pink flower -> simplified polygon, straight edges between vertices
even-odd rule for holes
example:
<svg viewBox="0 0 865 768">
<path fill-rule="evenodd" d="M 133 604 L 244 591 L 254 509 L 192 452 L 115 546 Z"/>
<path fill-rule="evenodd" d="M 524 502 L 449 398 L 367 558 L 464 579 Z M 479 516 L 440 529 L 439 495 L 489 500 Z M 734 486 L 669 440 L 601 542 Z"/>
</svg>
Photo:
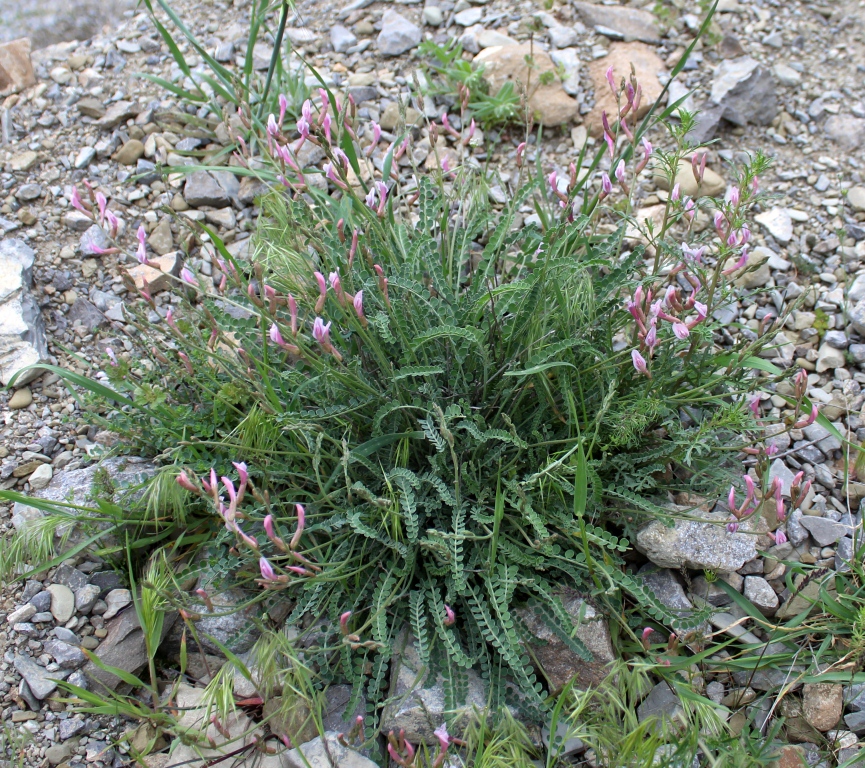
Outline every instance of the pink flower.
<svg viewBox="0 0 865 768">
<path fill-rule="evenodd" d="M 117 358 L 112 348 L 110 347 L 106 347 L 105 350 L 106 355 L 109 357 L 109 361 L 112 366 L 116 367 L 118 364 Z"/>
<path fill-rule="evenodd" d="M 181 279 L 185 282 L 193 286 L 198 287 L 198 283 L 194 275 L 191 270 L 185 267 L 181 271 Z"/>
<path fill-rule="evenodd" d="M 645 338 L 645 343 L 651 354 L 651 352 L 658 343 L 657 334 L 656 322 L 652 322 L 648 331 Z"/>
<path fill-rule="evenodd" d="M 305 508 L 297 502 L 296 507 L 298 522 L 296 530 L 290 542 L 289 547 L 292 550 L 296 549 L 300 541 L 305 525 Z"/>
<path fill-rule="evenodd" d="M 301 136 L 301 140 L 305 140 L 309 135 L 311 122 L 312 122 L 312 106 L 311 101 L 307 99 L 304 103 L 301 110 L 301 116 L 297 122 L 297 129 Z"/>
<path fill-rule="evenodd" d="M 142 223 L 139 227 L 137 232 L 138 246 L 136 254 L 138 261 L 143 264 L 147 262 L 146 249 L 146 231 Z"/>
<path fill-rule="evenodd" d="M 683 254 L 686 260 L 690 260 L 697 263 L 701 263 L 706 250 L 705 246 L 694 248 L 690 247 L 687 243 L 683 242 L 681 246 Z"/>
<path fill-rule="evenodd" d="M 351 610 L 346 612 L 342 613 L 339 620 L 340 629 L 341 633 L 345 636 L 349 633 L 348 626 L 348 621 L 352 614 Z"/>
<path fill-rule="evenodd" d="M 624 184 L 625 180 L 625 175 L 626 169 L 625 162 L 622 158 L 617 165 L 615 171 L 615 176 L 620 184 Z"/>
<path fill-rule="evenodd" d="M 279 133 L 279 124 L 278 124 L 275 116 L 271 113 L 268 118 L 266 131 L 269 137 L 276 138 Z"/>
<path fill-rule="evenodd" d="M 107 201 L 105 195 L 101 192 L 96 192 L 96 200 L 99 210 L 100 222 L 104 222 L 107 209 Z"/>
<path fill-rule="evenodd" d="M 284 346 L 286 342 L 282 336 L 276 323 L 274 322 L 271 326 L 269 333 L 270 339 L 276 344 L 280 346 Z"/>
<path fill-rule="evenodd" d="M 809 426 L 814 423 L 817 417 L 818 413 L 818 409 L 816 403 L 813 403 L 811 411 L 808 417 L 793 424 L 793 428 L 801 429 L 805 427 Z"/>
<path fill-rule="evenodd" d="M 266 558 L 262 556 L 259 560 L 259 565 L 262 578 L 267 581 L 277 581 L 277 576 L 272 566 Z"/>
<path fill-rule="evenodd" d="M 557 180 L 557 176 L 556 171 L 552 171 L 548 177 L 548 183 L 554 195 L 558 193 Z"/>
<path fill-rule="evenodd" d="M 193 374 L 193 368 L 190 360 L 187 354 L 179 350 L 178 356 L 184 364 L 188 374 L 191 375 Z"/>
<path fill-rule="evenodd" d="M 176 479 L 176 483 L 188 491 L 195 493 L 198 493 L 198 489 L 190 480 L 185 470 L 184 470 L 179 473 Z"/>
<path fill-rule="evenodd" d="M 732 484 L 728 496 L 728 507 L 731 513 L 736 514 L 737 510 L 735 498 L 735 486 Z"/>
<path fill-rule="evenodd" d="M 379 203 L 377 211 L 379 216 L 383 216 L 386 203 L 388 196 L 388 189 L 386 184 L 381 181 L 376 181 L 375 186 L 379 196 Z M 443 164 L 447 159 L 445 157 Z"/>
<path fill-rule="evenodd" d="M 524 152 L 527 145 L 526 142 L 521 142 L 518 146 L 516 150 L 516 163 L 518 167 L 522 167 L 522 161 Z"/>
<path fill-rule="evenodd" d="M 617 96 L 618 90 L 615 80 L 614 67 L 611 65 L 607 70 L 605 75 L 610 88 L 614 96 Z"/>
<path fill-rule="evenodd" d="M 365 203 L 369 209 L 375 209 L 376 205 L 376 189 L 372 186 L 365 197 Z"/>
<path fill-rule="evenodd" d="M 636 348 L 631 353 L 633 365 L 637 372 L 650 377 L 646 361 Z"/>
<path fill-rule="evenodd" d="M 678 322 L 673 322 L 673 332 L 676 337 L 681 340 L 687 339 L 689 336 L 689 331 L 688 327 L 684 323 Z"/>
<path fill-rule="evenodd" d="M 439 727 L 439 728 L 434 731 L 434 736 L 438 739 L 440 747 L 440 754 L 445 753 L 449 748 L 451 741 L 447 729 L 446 722 Z"/>
<path fill-rule="evenodd" d="M 454 624 L 455 620 L 455 613 L 449 605 L 445 604 L 445 617 L 444 622 L 445 626 L 450 626 Z"/>
<path fill-rule="evenodd" d="M 331 137 L 331 125 L 332 121 L 329 113 L 326 113 L 322 122 L 322 127 L 324 131 L 327 143 L 330 144 L 332 140 Z"/>
<path fill-rule="evenodd" d="M 119 221 L 114 213 L 110 210 L 105 210 L 105 222 L 107 223 L 110 233 L 112 237 L 116 237 L 119 226 Z"/>
<path fill-rule="evenodd" d="M 738 240 L 740 245 L 744 245 L 748 243 L 750 239 L 751 235 L 750 229 L 748 227 L 744 227 L 738 231 Z"/>
<path fill-rule="evenodd" d="M 733 206 L 738 206 L 740 199 L 740 192 L 738 187 L 734 186 L 728 189 L 725 195 L 725 201 Z"/>
<path fill-rule="evenodd" d="M 344 295 L 339 274 L 336 270 L 329 274 L 328 278 L 330 285 L 334 292 L 338 300 L 342 304 L 344 304 Z"/>
<path fill-rule="evenodd" d="M 678 201 L 680 197 L 680 186 L 678 181 L 674 186 L 670 195 L 670 199 L 674 202 Z"/>
<path fill-rule="evenodd" d="M 288 103 L 288 99 L 284 94 L 280 94 L 278 100 L 280 114 L 279 115 L 279 126 L 282 126 L 287 109 Z"/>
<path fill-rule="evenodd" d="M 696 208 L 693 199 L 687 198 L 684 202 L 684 213 L 690 221 L 693 221 L 696 213 Z"/>
<path fill-rule="evenodd" d="M 649 639 L 654 631 L 652 627 L 647 626 L 642 630 L 641 637 L 642 644 L 646 647 L 648 647 Z"/>
<path fill-rule="evenodd" d="M 788 541 L 787 537 L 783 530 L 778 529 L 773 536 L 775 544 L 780 546 Z"/>
<path fill-rule="evenodd" d="M 357 315 L 363 326 L 367 328 L 368 322 L 366 318 L 365 318 L 363 306 L 363 289 L 354 296 L 353 305 Z"/>
<path fill-rule="evenodd" d="M 324 275 L 319 271 L 314 272 L 314 276 L 317 282 L 319 290 L 319 297 L 315 305 L 315 312 L 317 313 L 321 312 L 325 305 L 326 301 L 327 284 Z"/>
<path fill-rule="evenodd" d="M 610 178 L 607 173 L 601 173 L 601 180 L 602 192 L 604 196 L 609 195 L 612 191 L 612 183 Z"/>
<path fill-rule="evenodd" d="M 694 307 L 696 310 L 699 321 L 705 320 L 707 316 L 707 307 L 704 303 L 694 300 Z"/>
<path fill-rule="evenodd" d="M 372 130 L 372 141 L 366 151 L 367 158 L 372 155 L 380 139 L 382 130 L 380 125 L 374 121 L 371 122 Z"/>
<path fill-rule="evenodd" d="M 92 213 L 85 208 L 78 190 L 76 186 L 73 186 L 71 191 L 70 202 L 73 207 L 90 218 L 93 218 Z"/>
<path fill-rule="evenodd" d="M 752 412 L 755 417 L 759 417 L 760 400 L 760 396 L 755 396 L 750 402 L 748 407 Z"/>
<path fill-rule="evenodd" d="M 173 311 L 170 307 L 166 313 L 165 319 L 167 324 L 174 330 L 178 330 L 173 317 Z"/>
<path fill-rule="evenodd" d="M 329 322 L 326 325 L 320 317 L 316 317 L 313 327 L 313 337 L 320 345 L 324 346 L 330 344 L 330 332 L 331 322 Z"/>
<path fill-rule="evenodd" d="M 728 533 L 732 534 L 737 532 L 739 527 L 738 521 L 734 519 L 727 524 L 726 528 Z"/>
</svg>

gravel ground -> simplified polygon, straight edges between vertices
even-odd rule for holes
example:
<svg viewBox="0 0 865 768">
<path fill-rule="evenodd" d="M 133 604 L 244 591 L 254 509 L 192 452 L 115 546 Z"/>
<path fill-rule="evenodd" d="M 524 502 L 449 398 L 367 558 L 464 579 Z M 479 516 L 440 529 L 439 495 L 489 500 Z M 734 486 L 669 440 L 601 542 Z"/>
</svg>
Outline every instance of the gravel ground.
<svg viewBox="0 0 865 768">
<path fill-rule="evenodd" d="M 34 48 L 42 48 L 56 43 L 74 40 L 85 40 L 102 31 L 109 31 L 119 22 L 124 12 L 135 7 L 135 0 L 41 0 L 34 2 L 27 0 L 0 0 L 0 42 L 22 37 L 30 37 Z"/>
<path fill-rule="evenodd" d="M 777 197 L 755 226 L 752 256 L 764 264 L 747 279 L 741 300 L 724 311 L 723 321 L 755 329 L 768 308 L 805 292 L 805 303 L 778 337 L 777 360 L 809 370 L 809 393 L 844 434 L 865 440 L 862 387 L 865 383 L 865 117 L 863 4 L 793 0 L 722 0 L 712 44 L 702 45 L 681 79 L 697 106 L 714 107 L 709 98 L 733 64 L 751 56 L 760 72 L 737 89 L 736 110 L 746 116 L 744 124 L 721 123 L 709 159 L 721 195 L 733 177 L 724 162 L 761 147 L 776 157 L 774 168 L 760 183 Z M 255 184 L 230 177 L 129 181 L 130 174 L 153 169 L 151 163 L 179 164 L 201 141 L 185 135 L 172 113 L 178 104 L 135 75 L 145 71 L 177 81 L 183 79 L 144 15 L 133 15 L 116 28 L 80 43 L 52 45 L 33 55 L 40 84 L 3 104 L 11 142 L 0 149 L 0 228 L 35 252 L 33 295 L 42 313 L 51 361 L 98 378 L 107 362 L 105 347 L 127 354 L 121 335 L 127 293 L 121 275 L 124 257 L 93 255 L 94 232 L 70 211 L 71 186 L 86 179 L 103 191 L 120 218 L 130 250 L 139 222 L 147 227 L 151 247 L 166 259 L 165 269 L 178 270 L 184 219 L 208 220 L 239 253 L 254 223 Z M 96 559 L 80 557 L 44 577 L 0 594 L 0 717 L 26 739 L 23 764 L 122 765 L 125 757 L 107 745 L 127 725 L 114 720 L 76 717 L 39 687 L 45 678 L 79 671 L 76 642 L 95 649 L 110 641 L 109 594 L 123 585 L 106 583 Z M 460 35 L 468 52 L 493 42 L 522 41 L 537 6 L 505 0 L 470 6 L 466 0 L 427 0 L 426 4 L 355 3 L 343 12 L 344 3 L 301 0 L 289 36 L 331 83 L 354 94 L 362 116 L 394 128 L 395 98 L 407 91 L 418 63 L 411 53 L 422 35 L 440 41 Z M 93 426 L 53 376 L 47 375 L 12 394 L 0 391 L 0 486 L 49 495 L 73 487 L 84 496 L 94 477 L 85 468 L 112 440 Z M 611 29 L 600 35 L 583 5 L 567 3 L 539 16 L 545 31 L 535 41 L 567 75 L 542 107 L 572 110 L 569 129 L 548 131 L 543 162 L 562 176 L 584 142 L 596 142 L 594 63 L 646 55 L 649 81 L 674 63 L 691 38 L 698 20 L 684 11 L 670 32 L 649 43 L 618 42 Z M 829 435 L 811 427 L 777 443 L 781 455 L 772 470 L 783 479 L 802 469 L 815 489 L 786 527 L 790 545 L 775 555 L 843 569 L 865 484 L 855 481 L 843 485 L 845 455 Z M 175 6 L 212 49 L 231 62 L 244 37 L 245 3 L 181 1 Z M 862 720 L 854 690 L 805 688 L 804 718 L 822 732 L 838 728 L 840 750 L 855 750 Z M 755 558 L 729 577 L 768 616 L 782 610 L 790 599 L 777 568 Z M 32 29 L 36 48 L 52 40 L 39 34 L 84 37 L 97 29 L 67 33 L 62 21 L 25 19 L 15 3 L 0 2 L 4 30 Z M 640 181 L 639 214 L 650 217 L 667 194 L 647 176 Z M 490 150 L 504 185 L 513 169 L 514 146 L 509 141 Z M 220 280 L 206 252 L 191 251 L 190 268 Z M 765 392 L 763 414 L 779 415 L 786 406 L 780 392 Z M 152 320 L 159 323 L 175 299 L 167 291 L 158 293 Z M 645 31 L 640 5 L 650 10 L 655 2 L 637 2 L 619 8 Z M 664 571 L 671 599 L 689 599 L 673 571 Z M 411 155 L 422 166 L 431 152 L 425 128 Z M 730 683 L 717 682 L 708 694 L 745 700 Z M 15 521 L 7 510 L 0 511 L 0 536 L 10 532 Z M 432 118 L 444 108 L 427 101 L 416 106 Z M 627 24 L 627 18 L 605 17 L 604 28 Z M 110 18 L 104 2 L 96 7 L 100 25 Z M 173 222 L 161 212 L 167 204 L 178 214 Z M 381 52 L 399 49 L 408 40 L 407 50 L 392 57 Z M 756 287 L 767 291 L 759 297 L 744 295 Z M 741 617 L 728 605 L 730 622 Z M 91 371 L 71 353 L 93 363 Z M 725 96 L 719 109 L 733 108 Z"/>
</svg>

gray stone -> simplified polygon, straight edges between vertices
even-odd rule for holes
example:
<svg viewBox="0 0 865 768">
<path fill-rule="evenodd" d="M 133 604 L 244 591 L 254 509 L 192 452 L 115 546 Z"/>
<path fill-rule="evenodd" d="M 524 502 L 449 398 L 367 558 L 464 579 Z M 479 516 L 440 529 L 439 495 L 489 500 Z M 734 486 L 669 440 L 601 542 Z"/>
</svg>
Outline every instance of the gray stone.
<svg viewBox="0 0 865 768">
<path fill-rule="evenodd" d="M 84 664 L 87 658 L 79 647 L 59 640 L 47 640 L 43 645 L 44 651 L 54 657 L 54 658 L 61 668 L 68 669 L 74 669 Z"/>
<path fill-rule="evenodd" d="M 414 743 L 434 744 L 438 742 L 433 732 L 445 722 L 446 705 L 443 678 L 439 674 L 432 680 L 428 667 L 422 663 L 413 638 L 409 631 L 403 631 L 397 640 L 394 659 L 391 663 L 391 678 L 390 701 L 382 712 L 381 729 L 383 733 L 405 731 L 405 738 Z M 449 713 L 449 730 L 456 736 L 460 735 L 476 712 L 486 711 L 486 700 L 483 683 L 474 670 L 466 670 L 468 688 L 466 699 L 460 711 Z"/>
<path fill-rule="evenodd" d="M 86 615 L 90 612 L 98 599 L 100 595 L 100 587 L 90 584 L 88 584 L 75 591 L 75 607 L 78 612 Z"/>
<path fill-rule="evenodd" d="M 852 152 L 865 145 L 865 119 L 855 117 L 848 115 L 832 115 L 825 121 L 824 128 L 827 137 L 833 141 L 843 150 Z"/>
<path fill-rule="evenodd" d="M 349 48 L 357 44 L 358 40 L 357 36 L 343 25 L 337 24 L 331 27 L 330 34 L 331 43 L 335 52 L 342 53 L 346 52 Z"/>
<path fill-rule="evenodd" d="M 68 564 L 61 564 L 54 572 L 51 577 L 51 581 L 56 584 L 61 584 L 67 587 L 74 592 L 83 587 L 88 583 L 88 579 L 87 575 Z"/>
<path fill-rule="evenodd" d="M 779 602 L 777 595 L 770 585 L 763 577 L 756 575 L 750 575 L 745 577 L 744 584 L 744 597 L 750 601 L 758 610 L 766 616 L 772 616 L 778 610 Z"/>
<path fill-rule="evenodd" d="M 807 515 L 803 515 L 801 519 L 801 523 L 810 533 L 813 538 L 821 546 L 828 546 L 835 543 L 841 538 L 851 533 L 851 528 L 841 523 L 825 518 Z"/>
<path fill-rule="evenodd" d="M 62 503 L 67 502 L 83 506 L 92 505 L 97 491 L 108 492 L 111 498 L 107 500 L 133 505 L 140 497 L 142 492 L 141 484 L 149 477 L 155 473 L 154 465 L 143 460 L 126 457 L 114 457 L 81 469 L 57 471 L 47 487 L 34 494 L 38 498 Z M 28 521 L 41 518 L 42 512 L 21 502 L 16 502 L 12 510 L 12 524 L 18 531 L 27 525 Z"/>
<path fill-rule="evenodd" d="M 576 45 L 578 41 L 578 36 L 576 31 L 573 27 L 559 26 L 554 26 L 546 30 L 551 44 L 554 48 L 563 49 Z"/>
<path fill-rule="evenodd" d="M 865 186 L 857 185 L 847 190 L 847 202 L 857 211 L 865 211 Z M 863 278 L 862 295 L 855 300 L 865 298 L 865 276 L 859 276 Z M 858 283 L 860 278 L 856 278 Z M 854 286 L 857 284 L 854 281 Z"/>
<path fill-rule="evenodd" d="M 835 570 L 839 572 L 849 572 L 851 569 L 851 565 L 854 555 L 854 540 L 848 537 L 843 537 L 836 542 L 835 547 Z"/>
<path fill-rule="evenodd" d="M 66 761 L 72 754 L 71 748 L 65 744 L 55 744 L 45 749 L 45 756 L 51 765 L 57 765 Z"/>
<path fill-rule="evenodd" d="M 642 580 L 647 589 L 664 605 L 680 617 L 685 618 L 693 611 L 693 605 L 686 595 L 683 587 L 674 572 L 648 563 L 638 571 L 637 578 Z"/>
<path fill-rule="evenodd" d="M 208 171 L 196 171 L 188 176 L 185 183 L 183 197 L 190 206 L 196 207 L 208 206 L 218 208 L 224 208 L 231 204 L 230 198 L 226 191 Z"/>
<path fill-rule="evenodd" d="M 661 42 L 657 27 L 657 21 L 653 14 L 646 10 L 615 5 L 598 5 L 587 2 L 575 2 L 574 5 L 584 22 L 606 36 L 628 40 L 637 40 L 652 44 L 657 44 Z"/>
<path fill-rule="evenodd" d="M 58 728 L 60 739 L 65 741 L 78 735 L 86 730 L 87 725 L 83 719 L 72 718 L 60 721 Z"/>
<path fill-rule="evenodd" d="M 75 611 L 74 593 L 67 586 L 60 584 L 53 584 L 46 588 L 51 595 L 51 612 L 57 622 L 62 624 L 67 622 L 71 618 Z"/>
<path fill-rule="evenodd" d="M 80 254 L 85 257 L 98 256 L 113 246 L 110 238 L 106 232 L 97 224 L 92 224 L 81 236 L 79 243 Z"/>
<path fill-rule="evenodd" d="M 19 199 L 27 202 L 35 200 L 41 197 L 43 193 L 41 185 L 33 183 L 21 185 L 15 196 Z"/>
<path fill-rule="evenodd" d="M 536 611 L 530 607 L 518 609 L 517 613 L 525 625 L 529 635 L 528 643 L 532 654 L 547 680 L 552 694 L 556 693 L 574 679 L 576 688 L 583 689 L 598 685 L 608 675 L 608 666 L 617 658 L 613 649 L 609 627 L 606 620 L 583 595 L 569 588 L 563 588 L 556 593 L 565 610 L 571 618 L 575 627 L 574 634 L 586 647 L 592 655 L 592 660 L 588 662 L 567 647 Z"/>
<path fill-rule="evenodd" d="M 811 683 L 803 686 L 803 695 L 802 702 L 803 714 L 808 723 L 821 732 L 825 732 L 835 727 L 840 719 L 843 709 L 842 697 L 843 693 L 842 685 L 833 683 Z"/>
<path fill-rule="evenodd" d="M 25 604 L 15 609 L 6 617 L 9 624 L 15 624 L 28 621 L 37 612 L 35 607 L 31 604 Z"/>
<path fill-rule="evenodd" d="M 132 594 L 130 590 L 122 588 L 112 590 L 105 595 L 104 600 L 109 609 L 103 615 L 103 619 L 108 620 L 116 616 L 119 612 L 132 603 Z"/>
<path fill-rule="evenodd" d="M 57 639 L 76 646 L 81 645 L 81 641 L 75 633 L 70 630 L 63 627 L 55 627 L 52 633 Z"/>
<path fill-rule="evenodd" d="M 843 350 L 847 348 L 849 344 L 849 340 L 845 332 L 838 330 L 827 330 L 823 337 L 823 341 L 836 349 Z"/>
<path fill-rule="evenodd" d="M 470 27 L 480 22 L 483 15 L 483 9 L 476 6 L 466 8 L 466 9 L 455 14 L 454 19 L 455 23 L 464 27 Z"/>
<path fill-rule="evenodd" d="M 781 478 L 782 488 L 782 495 L 788 498 L 790 497 L 792 482 L 794 478 L 794 474 L 787 466 L 782 459 L 775 459 L 770 468 L 769 480 L 771 484 L 776 477 Z"/>
<path fill-rule="evenodd" d="M 106 318 L 101 311 L 88 300 L 80 296 L 72 306 L 67 314 L 68 322 L 72 325 L 80 324 L 89 331 L 93 331 L 106 323 Z"/>
<path fill-rule="evenodd" d="M 667 683 L 658 683 L 652 690 L 643 702 L 639 705 L 637 712 L 639 721 L 643 722 L 651 718 L 657 718 L 653 731 L 661 728 L 661 721 L 666 720 L 675 728 L 684 724 L 684 710 L 678 696 Z"/>
<path fill-rule="evenodd" d="M 857 303 L 849 310 L 849 318 L 855 330 L 861 335 L 865 336 L 865 300 L 855 302 Z"/>
<path fill-rule="evenodd" d="M 754 523 L 753 518 L 743 521 L 738 532 L 731 534 L 726 531 L 729 514 L 693 511 L 686 507 L 671 509 L 692 519 L 677 519 L 671 529 L 655 519 L 637 533 L 636 548 L 657 565 L 668 568 L 708 569 L 721 572 L 736 571 L 757 555 L 756 537 L 749 533 Z"/>
<path fill-rule="evenodd" d="M 214 610 L 212 614 L 203 604 L 193 605 L 193 609 L 197 610 L 202 617 L 196 624 L 201 643 L 208 652 L 221 653 L 219 647 L 207 638 L 208 634 L 234 653 L 242 653 L 248 651 L 259 637 L 260 632 L 251 619 L 259 614 L 256 606 L 239 607 L 249 601 L 250 594 L 241 588 L 230 588 L 214 594 L 209 594 Z M 204 588 L 210 593 L 211 589 L 203 577 L 198 586 Z"/>
<path fill-rule="evenodd" d="M 281 761 L 279 764 L 285 768 L 332 768 L 336 765 L 340 768 L 377 768 L 376 764 L 371 760 L 358 752 L 340 744 L 337 733 L 328 731 L 324 735 L 325 743 L 321 736 L 296 748 L 286 752 L 279 756 Z"/>
<path fill-rule="evenodd" d="M 824 453 L 829 454 L 833 451 L 842 449 L 842 445 L 841 441 L 820 424 L 814 423 L 804 428 L 805 437 L 810 441 L 816 441 L 816 446 Z"/>
<path fill-rule="evenodd" d="M 39 306 L 30 293 L 32 283 L 35 252 L 20 240 L 6 238 L 0 242 L 0 384 L 5 386 L 25 367 L 48 361 L 48 350 L 44 327 Z M 16 378 L 16 386 L 22 386 L 39 375 L 39 370 L 31 370 Z"/>
<path fill-rule="evenodd" d="M 377 46 L 381 54 L 388 56 L 396 56 L 413 49 L 421 42 L 422 33 L 420 28 L 395 11 L 389 9 L 382 15 L 382 28 L 377 40 Z"/>
<path fill-rule="evenodd" d="M 104 664 L 122 669 L 128 672 L 134 673 L 148 662 L 144 637 L 135 611 L 130 609 L 121 613 L 105 625 L 109 632 L 94 653 Z M 83 670 L 90 682 L 96 685 L 95 691 L 102 690 L 103 686 L 114 689 L 121 683 L 121 679 L 112 673 L 102 669 L 92 662 L 88 662 Z M 168 633 L 177 617 L 176 613 L 165 614 L 162 632 L 162 638 Z"/>
<path fill-rule="evenodd" d="M 39 700 L 43 700 L 56 690 L 57 686 L 56 679 L 66 680 L 70 671 L 59 670 L 55 672 L 49 672 L 45 668 L 38 665 L 29 657 L 21 655 L 16 655 L 13 660 L 13 666 L 27 683 L 33 695 Z"/>
<path fill-rule="evenodd" d="M 793 236 L 793 228 L 791 216 L 787 210 L 779 207 L 774 207 L 768 211 L 758 214 L 754 217 L 755 221 L 765 228 L 778 242 L 785 243 L 789 242 Z"/>
<path fill-rule="evenodd" d="M 691 580 L 691 590 L 692 594 L 713 606 L 720 607 L 731 603 L 732 599 L 723 588 L 718 585 L 717 581 L 709 581 L 702 573 Z"/>
<path fill-rule="evenodd" d="M 44 590 L 42 590 L 35 595 L 29 601 L 34 607 L 37 612 L 47 611 L 50 609 L 51 597 L 51 593 Z"/>
<path fill-rule="evenodd" d="M 844 717 L 844 721 L 848 729 L 858 735 L 862 735 L 865 734 L 865 712 L 861 711 L 857 711 L 849 713 Z"/>
<path fill-rule="evenodd" d="M 755 60 L 747 55 L 734 59 L 721 60 L 712 82 L 710 98 L 713 103 L 723 107 L 723 118 L 738 125 L 749 123 L 760 125 L 768 125 L 775 117 L 778 111 L 775 83 L 771 73 L 766 70 Z"/>
<path fill-rule="evenodd" d="M 772 72 L 781 84 L 790 87 L 797 85 L 801 82 L 801 74 L 791 67 L 783 63 L 777 63 L 772 68 Z"/>
<path fill-rule="evenodd" d="M 444 21 L 444 16 L 440 7 L 431 5 L 426 5 L 423 10 L 423 17 L 424 23 L 430 26 L 437 27 L 441 25 Z"/>
</svg>

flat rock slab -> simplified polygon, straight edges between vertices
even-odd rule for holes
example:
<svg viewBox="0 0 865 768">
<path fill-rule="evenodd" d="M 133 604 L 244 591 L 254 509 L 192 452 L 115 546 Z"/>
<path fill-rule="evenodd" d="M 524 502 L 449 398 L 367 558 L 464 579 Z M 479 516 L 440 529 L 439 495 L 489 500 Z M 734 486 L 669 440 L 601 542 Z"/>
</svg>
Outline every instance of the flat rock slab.
<svg viewBox="0 0 865 768">
<path fill-rule="evenodd" d="M 587 2 L 575 2 L 574 6 L 584 23 L 595 28 L 599 33 L 609 37 L 619 37 L 627 41 L 635 40 L 658 45 L 661 41 L 657 26 L 657 19 L 651 12 L 635 8 L 605 5 L 598 5 Z"/>
<path fill-rule="evenodd" d="M 694 519 L 677 519 L 671 529 L 658 520 L 653 521 L 637 533 L 636 548 L 648 557 L 654 564 L 667 568 L 709 569 L 718 572 L 727 573 L 739 570 L 744 564 L 757 556 L 757 536 L 748 531 L 751 526 L 748 520 L 741 524 L 738 532 L 731 534 L 725 530 L 729 515 L 722 513 L 711 513 L 681 509 L 680 513 Z"/>
</svg>

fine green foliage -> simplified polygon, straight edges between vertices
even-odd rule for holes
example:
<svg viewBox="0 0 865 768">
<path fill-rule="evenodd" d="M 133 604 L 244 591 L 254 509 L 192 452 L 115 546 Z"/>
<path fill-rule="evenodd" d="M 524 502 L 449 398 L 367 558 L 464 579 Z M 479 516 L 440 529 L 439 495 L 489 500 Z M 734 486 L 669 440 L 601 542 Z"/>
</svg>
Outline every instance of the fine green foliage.
<svg viewBox="0 0 865 768">
<path fill-rule="evenodd" d="M 304 103 L 296 133 L 275 119 L 266 135 L 254 105 L 240 103 L 257 154 L 280 183 L 264 200 L 258 236 L 246 259 L 234 258 L 214 231 L 201 227 L 220 274 L 200 283 L 188 269 L 177 285 L 181 300 L 161 322 L 150 322 L 158 305 L 146 290 L 131 311 L 133 355 L 105 367 L 111 387 L 60 372 L 70 384 L 85 389 L 94 414 L 126 439 L 126 449 L 156 457 L 162 465 L 137 513 L 125 520 L 116 505 L 102 508 L 125 547 L 188 549 L 220 576 L 254 589 L 262 602 L 287 602 L 306 666 L 317 671 L 316 686 L 349 682 L 353 706 L 365 699 L 374 728 L 386 700 L 393 649 L 409 627 L 420 659 L 442 677 L 449 713 L 465 702 L 470 668 L 481 674 L 493 710 L 508 702 L 538 720 L 549 709 L 548 682 L 529 656 L 525 610 L 533 611 L 576 656 L 592 659 L 558 593 L 563 586 L 585 593 L 600 608 L 624 617 L 622 634 L 629 635 L 648 618 L 685 635 L 705 622 L 708 610 L 684 618 L 665 607 L 626 570 L 624 556 L 643 522 L 687 516 L 670 498 L 716 499 L 740 449 L 762 444 L 763 431 L 746 406 L 746 397 L 783 373 L 768 361 L 783 315 L 733 339 L 714 314 L 732 300 L 730 278 L 746 271 L 747 217 L 768 162 L 761 154 L 735 173 L 737 193 L 724 201 L 669 195 L 661 224 L 635 218 L 630 192 L 639 173 L 657 168 L 672 185 L 680 161 L 697 150 L 686 138 L 694 119 L 683 111 L 677 124 L 655 105 L 643 120 L 588 158 L 584 149 L 566 180 L 527 164 L 522 144 L 505 206 L 492 206 L 485 177 L 466 157 L 468 139 L 442 121 L 458 162 L 403 185 L 392 172 L 413 139 L 403 135 L 385 150 L 356 138 L 368 135 L 349 102 L 322 88 L 316 105 Z M 193 605 L 158 554 L 150 559 L 137 605 L 153 651 L 164 609 Z M 299 140 L 318 143 L 327 157 L 326 187 L 311 184 L 294 162 Z M 227 676 L 212 684 L 211 699 L 223 714 L 230 705 Z M 50 534 L 18 546 L 21 554 L 49 554 Z M 650 128 L 667 128 L 666 152 L 643 142 Z M 616 92 L 626 114 L 638 84 L 623 82 Z M 768 491 L 767 452 L 760 447 L 758 469 Z M 599 169 L 608 150 L 616 184 Z M 473 112 L 463 82 L 463 126 Z M 811 404 L 801 395 L 790 404 L 806 414 Z M 472 78 L 455 56 L 448 65 Z"/>
</svg>

